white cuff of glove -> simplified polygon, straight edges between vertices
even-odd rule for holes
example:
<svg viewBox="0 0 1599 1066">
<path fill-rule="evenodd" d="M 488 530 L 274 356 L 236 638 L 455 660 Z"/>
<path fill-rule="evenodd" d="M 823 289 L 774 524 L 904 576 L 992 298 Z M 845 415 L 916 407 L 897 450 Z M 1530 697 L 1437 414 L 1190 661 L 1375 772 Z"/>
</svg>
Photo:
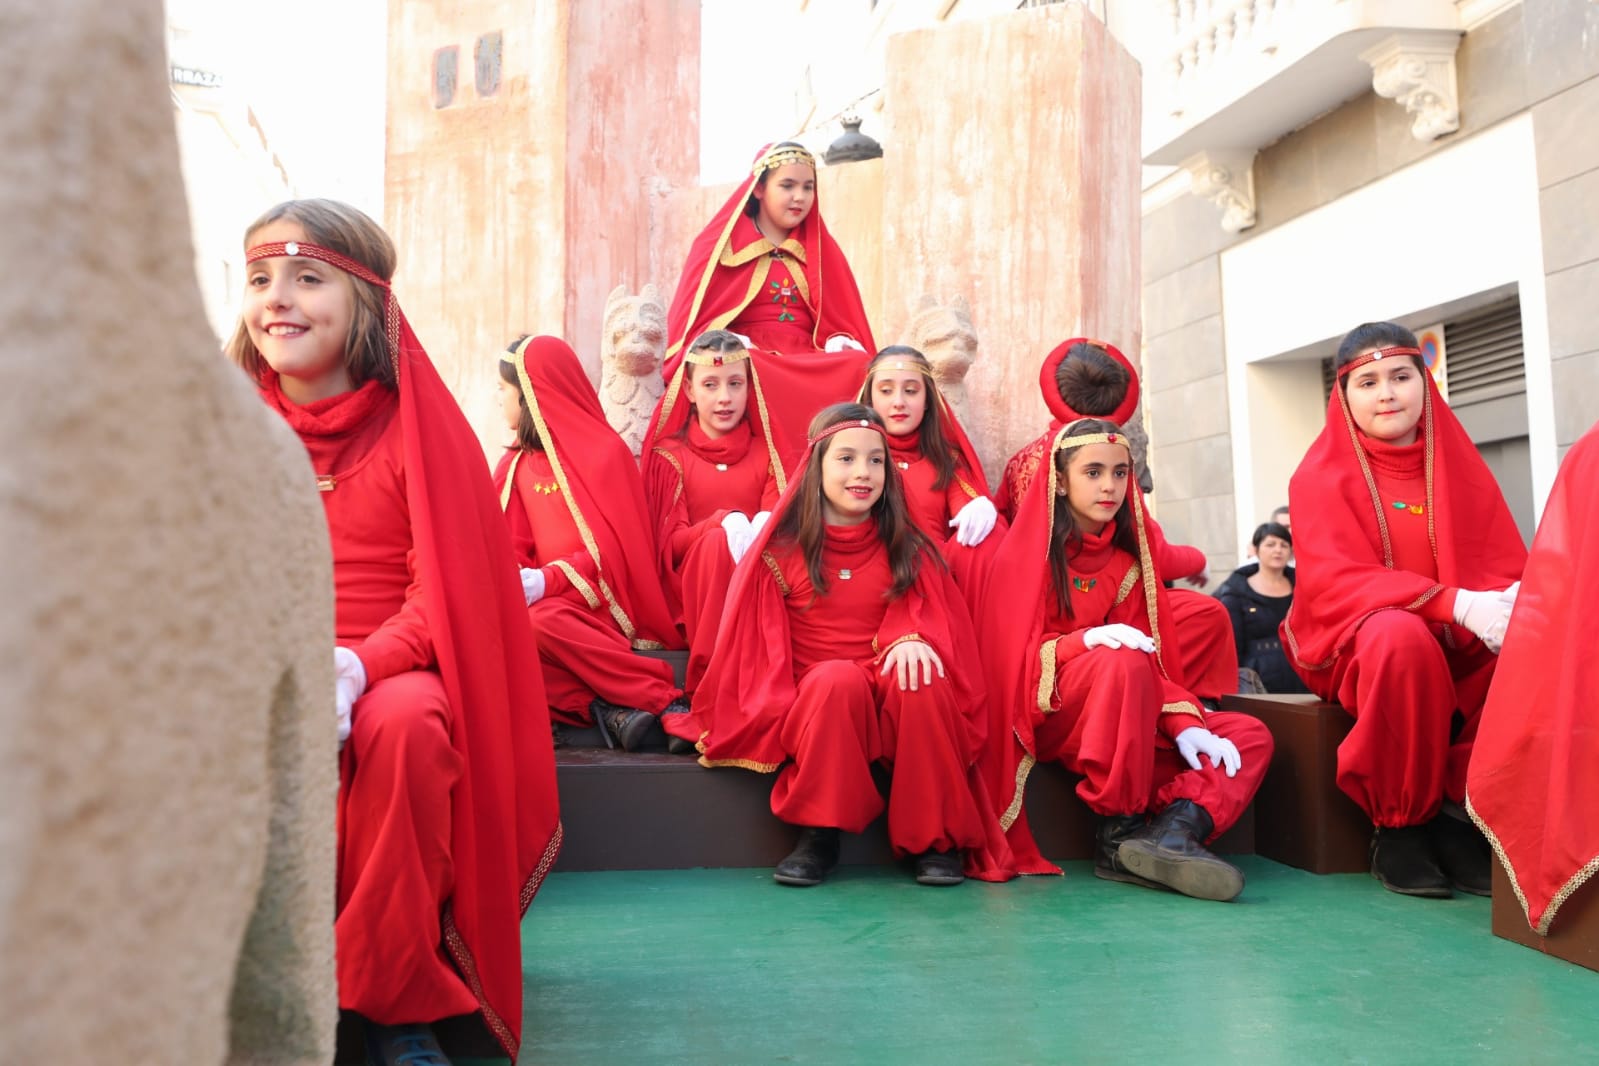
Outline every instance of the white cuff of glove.
<svg viewBox="0 0 1599 1066">
<path fill-rule="evenodd" d="M 1195 726 L 1184 729 L 1177 736 L 1174 741 L 1178 751 L 1194 770 L 1203 769 L 1200 756 L 1208 757 L 1213 768 L 1222 767 L 1228 777 L 1234 777 L 1241 766 L 1241 757 L 1234 743 L 1202 727 Z"/>
<path fill-rule="evenodd" d="M 997 508 L 987 497 L 979 496 L 971 499 L 947 524 L 954 528 L 956 541 L 963 546 L 970 547 L 978 545 L 992 532 L 997 520 Z"/>
<path fill-rule="evenodd" d="M 542 570 L 538 568 L 520 568 L 520 576 L 526 605 L 531 606 L 543 598 L 546 588 L 546 578 Z"/>
<path fill-rule="evenodd" d="M 1155 645 L 1151 638 L 1135 627 L 1125 623 L 1112 623 L 1102 626 L 1090 628 L 1084 632 L 1082 640 L 1086 648 L 1104 647 L 1112 649 L 1118 649 L 1124 647 L 1149 653 L 1155 652 Z"/>
<path fill-rule="evenodd" d="M 725 533 L 729 552 L 735 564 L 740 561 L 754 539 L 755 533 L 750 521 L 742 512 L 733 511 L 724 516 L 720 524 Z"/>
<path fill-rule="evenodd" d="M 853 338 L 843 334 L 837 334 L 828 338 L 824 346 L 824 351 L 828 353 L 835 353 L 850 349 L 864 352 L 863 346 Z"/>
<path fill-rule="evenodd" d="M 1503 599 L 1503 594 L 1496 591 L 1476 591 L 1462 589 L 1457 590 L 1453 613 L 1454 621 L 1480 638 L 1491 651 L 1498 654 L 1508 623 L 1512 604 Z"/>
<path fill-rule="evenodd" d="M 338 741 L 341 748 L 350 734 L 353 705 L 366 690 L 367 678 L 364 665 L 357 654 L 348 648 L 338 646 L 334 652 L 337 729 Z"/>
</svg>

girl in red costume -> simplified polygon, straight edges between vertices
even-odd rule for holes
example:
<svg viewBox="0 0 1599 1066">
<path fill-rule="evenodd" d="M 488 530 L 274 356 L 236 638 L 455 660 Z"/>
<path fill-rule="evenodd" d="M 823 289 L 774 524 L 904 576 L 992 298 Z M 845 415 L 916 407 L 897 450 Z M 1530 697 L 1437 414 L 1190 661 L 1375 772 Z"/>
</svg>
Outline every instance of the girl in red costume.
<svg viewBox="0 0 1599 1066">
<path fill-rule="evenodd" d="M 691 339 L 710 329 L 730 329 L 748 338 L 754 364 L 771 402 L 772 427 L 781 457 L 789 462 L 804 445 L 804 428 L 818 408 L 853 396 L 874 339 L 849 264 L 822 219 L 816 188 L 816 159 L 795 142 L 780 142 L 758 152 L 748 179 L 739 186 L 693 242 L 668 313 L 668 348 L 663 373 L 670 380 Z"/>
<path fill-rule="evenodd" d="M 1290 481 L 1290 509 L 1296 516 L 1297 590 L 1281 632 L 1292 664 L 1314 694 L 1343 706 L 1356 720 L 1338 753 L 1338 785 L 1373 819 L 1372 872 L 1389 890 L 1416 896 L 1449 897 L 1453 888 L 1482 895 L 1491 891 L 1488 847 L 1462 812 L 1467 767 L 1510 604 L 1499 594 L 1518 579 L 1526 560 L 1525 547 L 1498 486 L 1464 430 L 1438 394 L 1410 331 L 1390 322 L 1358 326 L 1340 344 L 1325 426 Z"/>
<path fill-rule="evenodd" d="M 307 200 L 279 204 L 246 231 L 247 283 L 242 318 L 228 349 L 306 446 L 326 510 L 336 581 L 337 701 L 342 752 L 338 805 L 337 962 L 339 1005 L 367 1019 L 370 1052 L 377 1061 L 440 1055 L 425 1022 L 477 1012 L 514 1060 L 519 1046 L 523 1011 L 520 918 L 555 858 L 560 839 L 553 760 L 535 649 L 478 442 L 400 311 L 389 287 L 397 256 L 388 236 L 364 214 L 338 202 Z"/>
<path fill-rule="evenodd" d="M 931 366 L 921 352 L 911 346 L 894 345 L 881 350 L 869 365 L 857 400 L 873 407 L 887 427 L 891 459 L 900 472 L 911 517 L 929 536 L 940 542 L 952 536 L 960 544 L 971 548 L 983 543 L 994 530 L 998 516 L 994 503 L 988 497 L 986 480 L 974 449 L 933 379 Z"/>
<path fill-rule="evenodd" d="M 990 725 L 968 617 L 958 592 L 929 541 L 909 520 L 880 419 L 862 404 L 827 407 L 811 424 L 811 444 L 785 493 L 735 573 L 715 653 L 693 703 L 702 764 L 778 773 L 770 800 L 775 815 L 802 828 L 796 849 L 777 866 L 773 877 L 782 884 L 808 886 L 820 883 L 838 860 L 840 831 L 861 832 L 885 807 L 870 770 L 879 760 L 893 767 L 887 829 L 896 854 L 916 856 L 916 880 L 933 886 L 957 883 L 967 876 L 1000 881 L 1012 876 L 1009 854 L 976 768 Z"/>
<path fill-rule="evenodd" d="M 731 332 L 713 329 L 697 338 L 673 375 L 646 439 L 641 461 L 646 497 L 660 550 L 663 577 L 673 598 L 680 604 L 690 652 L 684 689 L 692 695 L 709 661 L 733 569 L 767 518 L 786 482 L 770 448 L 764 401 L 742 342 Z M 668 739 L 674 750 L 691 750 L 697 733 Z"/>
<path fill-rule="evenodd" d="M 1099 341 L 1074 337 L 1053 349 L 1040 371 L 1040 389 L 1053 418 L 1047 431 L 1008 460 L 996 501 L 1002 514 L 1011 519 L 1046 455 L 1052 439 L 1063 425 L 1081 418 L 1102 418 L 1121 426 L 1131 419 L 1139 402 L 1139 380 L 1132 363 L 1117 348 Z M 1229 613 L 1217 599 L 1189 589 L 1169 588 L 1171 620 L 1180 650 L 1172 665 L 1176 682 L 1214 707 L 1221 695 L 1238 691 L 1238 662 Z M 1194 546 L 1171 544 L 1152 516 L 1147 523 L 1158 580 L 1169 585 L 1181 579 L 1202 587 L 1208 579 L 1208 563 L 1203 553 Z"/>
<path fill-rule="evenodd" d="M 1079 420 L 1058 431 L 1003 543 L 981 571 L 973 602 L 991 697 L 1005 709 L 1009 736 L 997 736 L 986 752 L 987 780 L 996 796 L 1020 873 L 1060 873 L 1039 854 L 1023 813 L 1023 789 L 1035 760 L 1057 760 L 1083 777 L 1076 792 L 1102 818 L 1094 873 L 1104 879 L 1163 886 L 1200 899 L 1231 900 L 1243 889 L 1243 874 L 1205 848 L 1246 810 L 1269 764 L 1273 743 L 1264 725 L 1247 715 L 1203 712 L 1197 699 L 1170 678 L 1174 646 L 1167 593 L 1155 576 L 1143 496 L 1131 481 L 1132 457 L 1126 438 L 1112 421 Z"/>
<path fill-rule="evenodd" d="M 556 720 L 571 726 L 597 726 L 605 740 L 628 751 L 666 743 L 659 716 L 687 711 L 667 662 L 633 653 L 677 643 L 676 630 L 656 576 L 656 544 L 647 526 L 643 489 L 630 451 L 606 421 L 596 395 L 573 350 L 557 337 L 521 337 L 499 360 L 502 411 L 517 440 L 496 465 L 494 479 L 521 572 L 526 605 L 538 642 L 547 696 Z"/>
</svg>

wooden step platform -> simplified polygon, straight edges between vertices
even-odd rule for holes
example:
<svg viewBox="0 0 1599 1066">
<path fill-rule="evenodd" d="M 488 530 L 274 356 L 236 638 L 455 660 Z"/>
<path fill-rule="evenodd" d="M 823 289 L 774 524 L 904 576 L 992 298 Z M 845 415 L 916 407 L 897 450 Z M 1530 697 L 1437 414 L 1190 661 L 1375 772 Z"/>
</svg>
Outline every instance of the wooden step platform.
<svg viewBox="0 0 1599 1066">
<path fill-rule="evenodd" d="M 1255 851 L 1268 859 L 1320 874 L 1368 871 L 1372 826 L 1362 810 L 1336 786 L 1337 750 L 1354 721 L 1342 708 L 1308 695 L 1223 695 L 1221 709 L 1251 714 L 1266 723 L 1276 743 L 1272 765 L 1255 799 Z"/>
<path fill-rule="evenodd" d="M 775 776 L 732 768 L 704 769 L 691 757 L 661 754 L 613 752 L 602 748 L 563 748 L 556 753 L 565 840 L 556 871 L 772 866 L 792 849 L 795 831 L 771 814 L 768 797 Z M 1030 824 L 1044 854 L 1055 859 L 1091 859 L 1097 819 L 1073 793 L 1077 778 L 1055 764 L 1034 769 L 1026 797 Z M 895 862 L 886 834 L 886 820 L 880 817 L 864 834 L 845 835 L 841 861 L 851 866 Z M 1253 807 L 1217 844 L 1217 851 L 1244 855 L 1256 850 Z M 879 786 L 887 788 L 887 775 L 879 775 Z"/>
<path fill-rule="evenodd" d="M 1530 928 L 1505 871 L 1496 858 L 1494 863 L 1491 928 L 1494 935 L 1589 969 L 1599 971 L 1599 877 L 1592 878 L 1574 892 L 1559 909 L 1549 935 L 1541 937 Z"/>
</svg>

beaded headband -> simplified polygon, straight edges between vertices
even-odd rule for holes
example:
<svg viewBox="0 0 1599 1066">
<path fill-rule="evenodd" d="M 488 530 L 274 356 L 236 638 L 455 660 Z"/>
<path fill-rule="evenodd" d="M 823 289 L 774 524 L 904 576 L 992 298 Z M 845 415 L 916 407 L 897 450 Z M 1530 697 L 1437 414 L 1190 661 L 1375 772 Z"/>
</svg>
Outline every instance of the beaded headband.
<svg viewBox="0 0 1599 1066">
<path fill-rule="evenodd" d="M 887 441 L 886 431 L 880 426 L 868 419 L 852 419 L 840 422 L 826 428 L 807 441 L 807 448 L 812 448 L 817 444 L 841 431 L 856 428 L 867 428 L 875 431 Z"/>
<path fill-rule="evenodd" d="M 1337 373 L 1340 378 L 1356 369 L 1364 366 L 1371 362 L 1394 356 L 1405 356 L 1420 357 L 1421 353 L 1418 348 L 1405 346 L 1389 346 L 1365 353 L 1339 368 Z"/>
<path fill-rule="evenodd" d="M 1116 432 L 1098 432 L 1057 437 L 1052 450 L 1057 452 L 1065 449 L 1103 443 L 1118 444 L 1127 449 L 1130 456 L 1131 452 L 1130 443 L 1125 434 Z"/>
<path fill-rule="evenodd" d="M 765 170 L 776 169 L 789 164 L 801 163 L 816 169 L 815 157 L 805 148 L 798 146 L 785 146 L 774 150 L 759 158 L 752 169 L 752 176 L 758 176 Z"/>
<path fill-rule="evenodd" d="M 306 242 L 287 241 L 266 243 L 255 246 L 246 251 L 246 264 L 266 258 L 287 256 L 313 259 L 325 262 L 368 283 L 386 290 L 390 288 L 390 283 L 379 277 L 366 266 L 330 249 Z"/>
<path fill-rule="evenodd" d="M 688 352 L 684 357 L 684 362 L 699 366 L 712 367 L 720 367 L 734 363 L 747 361 L 749 357 L 747 350 L 741 349 L 735 353 L 715 351 L 701 349 Z"/>
</svg>

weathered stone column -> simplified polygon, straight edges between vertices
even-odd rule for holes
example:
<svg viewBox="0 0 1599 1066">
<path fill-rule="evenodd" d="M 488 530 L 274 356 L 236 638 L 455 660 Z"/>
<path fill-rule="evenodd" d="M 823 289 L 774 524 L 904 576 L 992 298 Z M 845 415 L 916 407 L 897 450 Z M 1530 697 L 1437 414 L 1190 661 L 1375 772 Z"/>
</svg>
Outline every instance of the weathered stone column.
<svg viewBox="0 0 1599 1066">
<path fill-rule="evenodd" d="M 0 38 L 9 46 L 8 98 L 0 114 L 0 223 L 14 277 L 0 289 L 0 823 L 0 1013 L 6 1062 L 329 1063 L 336 1013 L 333 962 L 335 732 L 332 702 L 332 589 L 325 523 L 302 446 L 220 354 L 201 307 L 182 192 L 159 0 L 61 0 L 48 5 L 0 2 Z"/>
</svg>

